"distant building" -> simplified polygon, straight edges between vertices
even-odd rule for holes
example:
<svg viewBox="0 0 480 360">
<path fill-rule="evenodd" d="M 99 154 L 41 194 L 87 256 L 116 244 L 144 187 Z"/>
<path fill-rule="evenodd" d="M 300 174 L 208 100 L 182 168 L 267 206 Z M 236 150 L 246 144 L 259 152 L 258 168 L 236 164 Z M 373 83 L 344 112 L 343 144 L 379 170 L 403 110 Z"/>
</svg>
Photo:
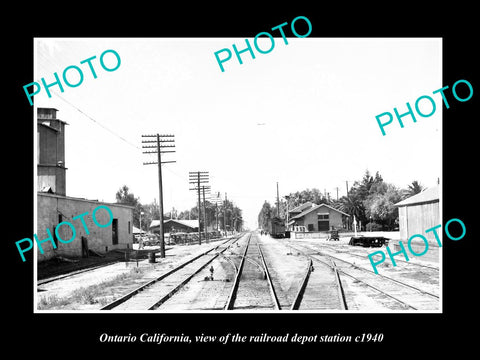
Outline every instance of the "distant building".
<svg viewBox="0 0 480 360">
<path fill-rule="evenodd" d="M 420 234 L 427 238 L 429 245 L 429 250 L 421 257 L 437 261 L 439 260 L 439 247 L 433 232 L 425 233 L 425 230 L 429 229 L 437 225 L 441 224 L 440 213 L 439 186 L 435 186 L 427 189 L 400 202 L 394 205 L 399 208 L 399 221 L 400 239 L 408 251 L 407 247 L 408 239 L 413 235 Z M 414 238 L 411 243 L 413 250 L 418 253 L 424 252 L 425 247 L 424 242 L 420 239 Z M 400 250 L 399 244 L 394 244 L 394 249 Z M 441 240 L 442 231 L 437 231 Z"/>
<path fill-rule="evenodd" d="M 189 233 L 194 232 L 198 232 L 198 220 L 185 220 L 169 219 L 164 221 L 164 233 L 182 232 Z M 151 232 L 159 234 L 159 230 L 160 220 L 152 220 L 149 228 Z"/>
<path fill-rule="evenodd" d="M 296 208 L 289 212 L 289 227 L 304 226 L 308 232 L 324 232 L 335 229 L 340 229 L 345 228 L 346 220 L 349 215 L 326 204 L 315 205 L 315 204 L 308 202 L 299 207 Z"/>
<path fill-rule="evenodd" d="M 39 241 L 43 240 L 48 238 L 47 228 L 51 234 L 57 248 L 55 249 L 50 241 L 42 243 L 43 254 L 38 246 L 37 255 L 37 261 L 43 261 L 57 256 L 82 257 L 87 257 L 91 251 L 102 253 L 116 249 L 131 248 L 133 243 L 133 207 L 120 204 L 114 204 L 66 196 L 65 138 L 65 128 L 66 122 L 56 118 L 58 109 L 48 108 L 37 108 L 37 226 L 36 233 Z M 113 217 L 111 225 L 103 228 L 95 225 L 92 219 L 92 210 L 101 205 L 105 205 L 111 210 Z M 65 244 L 59 241 L 55 234 L 55 229 L 61 222 L 69 222 L 75 227 L 76 235 L 73 241 Z M 66 225 L 59 226 L 58 234 L 62 240 L 69 240 L 73 235 L 70 227 Z M 84 228 L 81 219 L 72 220 L 73 218 L 88 211 L 88 214 L 84 218 L 88 232 Z M 106 212 L 97 211 L 98 218 L 109 216 Z M 100 224 L 107 224 L 109 219 L 98 220 Z"/>
</svg>

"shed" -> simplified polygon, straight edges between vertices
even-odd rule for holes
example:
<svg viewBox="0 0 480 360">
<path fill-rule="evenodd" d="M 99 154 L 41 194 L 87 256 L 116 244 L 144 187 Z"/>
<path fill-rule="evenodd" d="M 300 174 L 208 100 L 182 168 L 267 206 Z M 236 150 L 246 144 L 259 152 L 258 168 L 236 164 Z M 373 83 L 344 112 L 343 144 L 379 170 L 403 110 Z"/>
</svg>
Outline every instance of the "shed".
<svg viewBox="0 0 480 360">
<path fill-rule="evenodd" d="M 399 208 L 399 220 L 400 240 L 405 246 L 405 250 L 409 238 L 416 234 L 420 234 L 427 238 L 428 242 L 429 250 L 422 258 L 427 258 L 433 260 L 438 261 L 439 247 L 434 234 L 432 231 L 425 233 L 425 231 L 437 225 L 441 224 L 440 213 L 439 186 L 435 186 L 427 189 L 400 202 L 394 205 Z M 420 253 L 424 251 L 425 245 L 421 239 L 416 238 L 411 241 L 412 248 L 415 252 Z M 399 244 L 395 244 L 394 247 L 397 251 L 400 250 Z M 441 232 L 438 230 L 439 236 L 441 240 Z"/>
<path fill-rule="evenodd" d="M 164 221 L 164 233 L 177 232 L 184 232 L 189 233 L 198 231 L 198 220 L 185 220 L 169 219 Z M 159 233 L 159 228 L 160 220 L 152 220 L 149 230 L 155 233 Z"/>
</svg>

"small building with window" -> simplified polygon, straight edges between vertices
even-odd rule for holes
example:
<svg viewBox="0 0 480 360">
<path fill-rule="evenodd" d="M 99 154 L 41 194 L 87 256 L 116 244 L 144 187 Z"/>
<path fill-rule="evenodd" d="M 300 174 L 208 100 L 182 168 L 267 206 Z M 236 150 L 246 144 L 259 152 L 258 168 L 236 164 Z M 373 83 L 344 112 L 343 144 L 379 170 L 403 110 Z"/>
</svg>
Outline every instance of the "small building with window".
<svg viewBox="0 0 480 360">
<path fill-rule="evenodd" d="M 102 254 L 112 250 L 123 249 L 131 249 L 133 242 L 133 207 L 121 204 L 100 202 L 98 201 L 71 197 L 49 193 L 37 192 L 37 226 L 36 233 L 39 242 L 51 236 L 56 246 L 56 249 L 50 240 L 41 243 L 42 252 L 37 245 L 37 261 L 43 261 L 57 256 L 70 257 L 88 257 L 91 252 Z M 110 209 L 112 216 L 105 209 L 99 208 L 95 214 L 95 219 L 98 224 L 105 225 L 111 221 L 110 225 L 101 227 L 94 223 L 93 212 L 97 207 L 104 205 Z M 64 222 L 71 223 L 75 230 L 69 225 Z M 57 234 L 55 231 L 58 225 Z"/>
<path fill-rule="evenodd" d="M 307 232 L 325 232 L 332 230 L 343 229 L 346 225 L 346 220 L 349 216 L 349 215 L 326 204 L 315 205 L 309 202 L 309 206 L 303 207 L 301 212 L 296 215 L 290 212 L 291 215 L 289 225 L 291 228 L 300 227 L 304 227 Z"/>
</svg>

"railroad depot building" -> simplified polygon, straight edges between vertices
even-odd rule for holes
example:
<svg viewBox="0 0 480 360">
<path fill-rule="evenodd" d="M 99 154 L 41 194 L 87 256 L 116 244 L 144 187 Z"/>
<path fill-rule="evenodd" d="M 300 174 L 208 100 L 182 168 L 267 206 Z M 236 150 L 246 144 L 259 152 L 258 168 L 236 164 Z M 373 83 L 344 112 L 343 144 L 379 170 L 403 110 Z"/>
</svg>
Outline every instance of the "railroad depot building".
<svg viewBox="0 0 480 360">
<path fill-rule="evenodd" d="M 441 224 L 440 213 L 439 186 L 435 186 L 427 189 L 400 202 L 394 205 L 399 209 L 399 221 L 400 239 L 407 250 L 408 239 L 413 235 L 420 234 L 427 238 L 429 250 L 421 257 L 435 261 L 439 261 L 439 247 L 434 235 L 433 231 L 425 233 L 426 230 Z M 411 242 L 411 246 L 414 251 L 421 254 L 425 248 L 424 241 L 415 237 Z M 400 251 L 401 249 L 397 242 L 393 243 L 394 251 Z M 442 235 L 443 231 L 437 231 L 442 243 Z"/>
<path fill-rule="evenodd" d="M 57 109 L 49 108 L 37 108 L 37 194 L 36 215 L 37 219 L 36 234 L 39 242 L 50 237 L 47 228 L 57 247 L 55 249 L 51 241 L 41 242 L 42 251 L 37 245 L 37 261 L 39 262 L 56 257 L 87 257 L 93 252 L 101 254 L 111 250 L 132 248 L 133 240 L 133 207 L 125 205 L 71 197 L 66 195 L 65 139 L 65 128 L 66 122 L 57 118 Z M 111 221 L 110 226 L 100 227 L 95 224 L 91 214 L 98 206 L 107 206 L 112 215 L 105 209 L 97 209 L 95 218 L 98 223 L 105 225 Z M 65 224 L 58 226 L 61 222 L 67 222 L 73 225 L 76 234 L 72 241 L 68 242 L 72 237 L 73 233 L 72 228 Z M 88 213 L 81 218 L 72 219 L 84 213 Z M 60 242 L 55 231 L 58 225 L 57 234 L 64 242 Z"/>
<path fill-rule="evenodd" d="M 326 204 L 317 205 L 310 202 L 304 204 L 289 211 L 289 228 L 294 229 L 300 227 L 304 227 L 307 232 L 326 232 L 330 230 L 345 228 L 347 219 L 349 215 Z"/>
</svg>

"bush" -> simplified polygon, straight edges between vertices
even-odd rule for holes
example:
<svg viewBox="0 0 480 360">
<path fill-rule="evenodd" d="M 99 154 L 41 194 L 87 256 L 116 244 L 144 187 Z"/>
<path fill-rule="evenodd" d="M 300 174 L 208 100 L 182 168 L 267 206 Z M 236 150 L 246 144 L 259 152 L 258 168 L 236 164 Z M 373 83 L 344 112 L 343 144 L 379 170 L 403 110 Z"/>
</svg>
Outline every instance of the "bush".
<svg viewBox="0 0 480 360">
<path fill-rule="evenodd" d="M 366 231 L 381 231 L 383 230 L 383 226 L 380 224 L 373 222 L 369 223 L 367 223 L 366 227 Z"/>
</svg>

